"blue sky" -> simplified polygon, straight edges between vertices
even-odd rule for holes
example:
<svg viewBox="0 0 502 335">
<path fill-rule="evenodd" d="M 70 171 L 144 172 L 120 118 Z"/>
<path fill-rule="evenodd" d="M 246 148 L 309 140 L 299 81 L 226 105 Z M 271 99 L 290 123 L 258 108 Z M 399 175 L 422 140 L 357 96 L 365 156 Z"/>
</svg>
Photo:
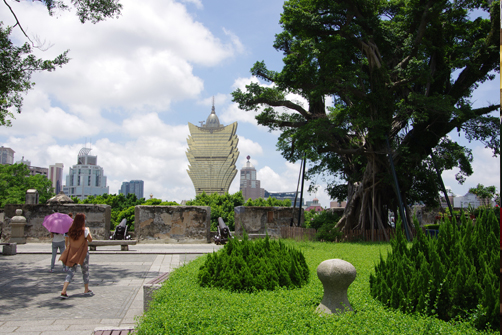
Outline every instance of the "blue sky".
<svg viewBox="0 0 502 335">
<path fill-rule="evenodd" d="M 269 191 L 290 191 L 296 188 L 299 164 L 287 163 L 275 149 L 277 134 L 256 125 L 253 113 L 241 111 L 231 101 L 230 93 L 238 87 L 242 88 L 252 80 L 249 70 L 256 61 L 264 60 L 270 69 L 281 70 L 283 56 L 273 48 L 274 35 L 281 31 L 279 24 L 283 1 L 264 0 L 250 1 L 153 0 L 144 2 L 125 0 L 122 17 L 95 24 L 81 24 L 73 13 L 64 12 L 50 18 L 41 3 L 29 1 L 10 2 L 28 34 L 52 45 L 48 50 L 36 52 L 39 57 L 52 58 L 69 48 L 70 63 L 54 72 L 35 74 L 32 79 L 38 84 L 25 96 L 23 112 L 15 118 L 12 128 L 0 128 L 0 144 L 15 150 L 15 160 L 20 160 L 22 156 L 36 166 L 46 167 L 57 162 L 64 163 L 65 175 L 76 161 L 78 151 L 87 144 L 98 157 L 98 164 L 103 167 L 111 193 L 117 193 L 122 182 L 137 179 L 145 180 L 145 196 L 151 194 L 158 199 L 179 201 L 194 198 L 195 192 L 187 173 L 188 161 L 185 155 L 187 148 L 188 122 L 195 124 L 206 119 L 211 110 L 212 96 L 215 97 L 216 113 L 224 125 L 237 121 L 240 153 L 236 168 L 241 169 L 248 154 L 256 168 L 263 187 Z M 461 186 L 454 179 L 455 171 L 444 171 L 444 182 L 456 195 L 462 195 L 478 183 L 498 186 L 500 182 L 500 161 L 479 143 L 472 143 L 474 174 Z M 475 94 L 476 106 L 499 100 L 499 79 L 481 85 Z M 317 194 L 306 195 L 307 200 L 317 196 L 323 206 L 330 206 L 319 177 L 320 188 Z M 9 25 L 15 24 L 8 10 L 1 10 L 0 20 Z M 16 43 L 23 43 L 27 40 L 16 28 L 12 35 Z M 237 177 L 230 188 L 231 193 L 238 191 L 239 185 Z"/>
</svg>

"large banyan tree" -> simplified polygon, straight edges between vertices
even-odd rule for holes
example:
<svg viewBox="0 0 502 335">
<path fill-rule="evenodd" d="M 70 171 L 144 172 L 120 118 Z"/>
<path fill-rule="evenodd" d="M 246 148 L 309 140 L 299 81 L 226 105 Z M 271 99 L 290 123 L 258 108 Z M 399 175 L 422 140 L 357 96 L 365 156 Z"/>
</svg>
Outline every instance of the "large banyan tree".
<svg viewBox="0 0 502 335">
<path fill-rule="evenodd" d="M 243 91 L 239 89 L 233 92 L 233 99 L 242 110 L 260 112 L 256 117 L 259 124 L 281 131 L 277 146 L 287 160 L 296 161 L 306 156 L 310 163 L 309 174 L 329 176 L 327 189 L 332 199 L 347 200 L 347 205 L 337 227 L 343 229 L 386 227 L 388 210 L 396 211 L 398 204 L 388 154 L 392 154 L 403 202 L 407 204 L 419 202 L 431 205 L 438 205 L 439 184 L 433 158 L 439 171 L 458 167 L 457 181 L 462 182 L 472 173 L 472 152 L 447 135 L 455 130 L 470 141 L 480 141 L 496 155 L 500 154 L 500 137 L 499 118 L 494 115 L 501 105 L 487 102 L 481 107 L 473 108 L 472 93 L 483 81 L 494 79 L 495 73 L 500 72 L 499 53 L 500 1 L 382 0 L 291 0 L 285 2 L 280 22 L 284 31 L 276 35 L 274 47 L 284 53 L 284 68 L 279 72 L 269 70 L 263 62 L 257 62 L 251 69 L 252 74 L 269 85 L 253 82 Z M 498 101 L 498 92 L 493 92 L 493 101 Z M 411 214 L 407 209 L 408 223 Z"/>
</svg>

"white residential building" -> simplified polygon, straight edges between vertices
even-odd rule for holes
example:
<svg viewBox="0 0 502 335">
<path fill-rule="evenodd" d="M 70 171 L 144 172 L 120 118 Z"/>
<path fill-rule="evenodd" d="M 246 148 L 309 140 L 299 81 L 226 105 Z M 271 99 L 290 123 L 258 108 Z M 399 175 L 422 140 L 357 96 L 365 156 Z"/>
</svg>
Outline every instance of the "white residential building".
<svg viewBox="0 0 502 335">
<path fill-rule="evenodd" d="M 104 174 L 103 168 L 97 165 L 97 156 L 89 156 L 90 148 L 82 148 L 78 155 L 78 160 L 77 164 L 70 168 L 69 173 L 66 177 L 66 184 L 63 189 L 64 193 L 71 197 L 76 197 L 82 200 L 91 195 L 95 196 L 109 193 L 109 188 L 106 184 L 106 177 Z"/>
</svg>

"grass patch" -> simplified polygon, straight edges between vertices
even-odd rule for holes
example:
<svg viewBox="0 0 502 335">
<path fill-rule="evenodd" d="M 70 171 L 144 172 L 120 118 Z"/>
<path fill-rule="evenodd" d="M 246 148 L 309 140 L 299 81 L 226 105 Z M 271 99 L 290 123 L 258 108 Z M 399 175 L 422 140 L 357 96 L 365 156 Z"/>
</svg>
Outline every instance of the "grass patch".
<svg viewBox="0 0 502 335">
<path fill-rule="evenodd" d="M 157 293 L 148 312 L 138 319 L 137 330 L 139 335 L 155 334 L 328 334 L 478 334 L 494 334 L 499 332 L 480 332 L 467 322 L 447 322 L 417 314 L 408 315 L 398 311 L 385 308 L 381 303 L 370 296 L 369 277 L 380 258 L 380 253 L 385 259 L 390 248 L 390 244 L 382 243 L 339 243 L 297 242 L 288 240 L 283 242 L 303 251 L 310 270 L 310 279 L 308 284 L 299 289 L 237 293 L 215 288 L 202 288 L 197 283 L 197 272 L 207 256 L 202 256 L 184 266 L 173 271 L 169 279 Z M 319 315 L 315 311 L 323 297 L 323 289 L 316 272 L 317 267 L 323 260 L 338 258 L 349 262 L 354 265 L 357 271 L 357 277 L 349 288 L 348 297 L 354 311 L 341 315 Z"/>
</svg>

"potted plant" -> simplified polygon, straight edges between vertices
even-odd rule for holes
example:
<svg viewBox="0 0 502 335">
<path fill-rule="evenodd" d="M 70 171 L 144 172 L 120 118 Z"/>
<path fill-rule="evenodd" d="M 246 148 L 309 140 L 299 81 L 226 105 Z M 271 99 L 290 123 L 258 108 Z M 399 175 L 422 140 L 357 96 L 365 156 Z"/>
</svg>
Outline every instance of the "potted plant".
<svg viewBox="0 0 502 335">
<path fill-rule="evenodd" d="M 473 205 L 469 203 L 468 207 L 467 208 L 467 212 L 468 212 L 471 219 L 475 219 L 475 210 L 474 206 L 471 206 Z"/>
</svg>

